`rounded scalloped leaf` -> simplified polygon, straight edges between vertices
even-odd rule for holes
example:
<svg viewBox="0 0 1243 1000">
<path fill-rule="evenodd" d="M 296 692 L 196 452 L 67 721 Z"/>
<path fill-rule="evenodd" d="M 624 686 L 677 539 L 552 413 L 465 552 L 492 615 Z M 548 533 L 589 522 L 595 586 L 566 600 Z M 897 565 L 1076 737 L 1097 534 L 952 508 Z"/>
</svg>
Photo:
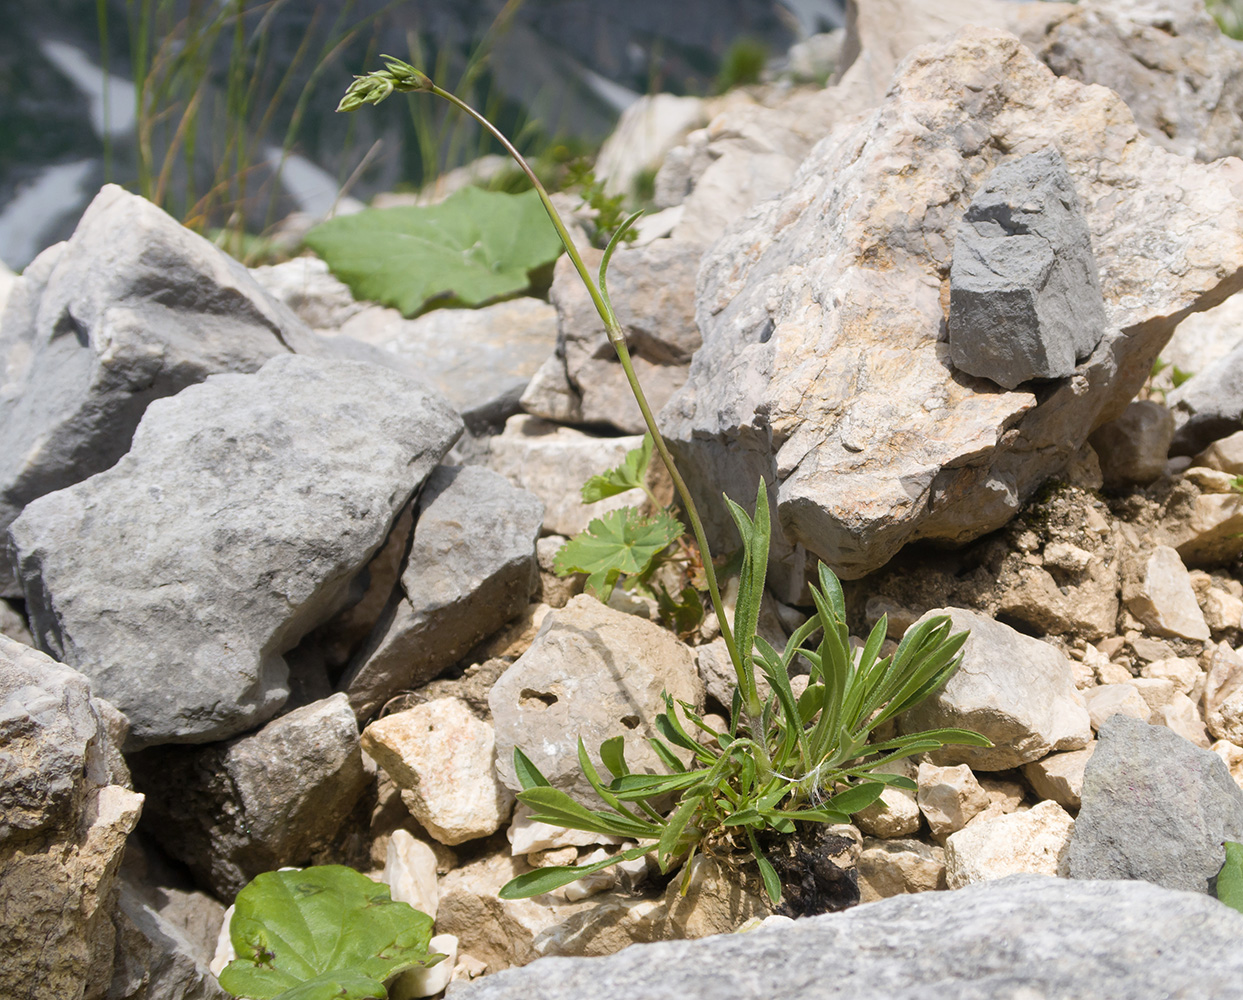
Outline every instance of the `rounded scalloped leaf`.
<svg viewBox="0 0 1243 1000">
<path fill-rule="evenodd" d="M 323 222 L 308 233 L 304 242 L 325 260 L 333 273 L 348 285 L 356 298 L 375 301 L 398 308 L 405 316 L 414 316 L 433 303 L 475 306 L 524 291 L 530 286 L 529 272 L 555 261 L 563 246 L 534 189 L 517 195 L 466 187 L 436 205 L 367 210 Z"/>
<path fill-rule="evenodd" d="M 321 997 L 346 998 L 384 997 L 383 983 L 398 973 L 442 958 L 428 953 L 433 920 L 404 902 L 392 901 L 389 888 L 345 866 L 323 866 L 299 870 L 286 870 L 261 874 L 238 894 L 229 934 L 237 956 L 221 973 L 220 985 L 233 995 L 258 1000 L 317 1000 Z"/>
</svg>

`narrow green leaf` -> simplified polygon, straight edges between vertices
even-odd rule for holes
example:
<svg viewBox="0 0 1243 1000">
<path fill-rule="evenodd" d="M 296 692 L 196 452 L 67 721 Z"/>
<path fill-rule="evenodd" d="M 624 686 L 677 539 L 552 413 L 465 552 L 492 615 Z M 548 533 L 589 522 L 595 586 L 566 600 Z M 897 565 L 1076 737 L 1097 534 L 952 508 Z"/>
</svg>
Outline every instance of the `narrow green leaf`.
<svg viewBox="0 0 1243 1000">
<path fill-rule="evenodd" d="M 514 878 L 504 885 L 497 894 L 501 900 L 523 899 L 553 891 L 587 875 L 627 860 L 641 858 L 652 850 L 652 844 L 632 848 L 600 862 L 579 866 L 553 866 L 537 869 Z"/>
<path fill-rule="evenodd" d="M 871 782 L 866 784 L 855 785 L 829 798 L 823 805 L 824 810 L 852 815 L 866 808 L 876 801 L 884 790 L 885 784 L 878 782 Z"/>
<path fill-rule="evenodd" d="M 570 828 L 625 837 L 650 837 L 653 833 L 652 824 L 629 817 L 590 810 L 576 802 L 561 790 L 549 787 L 537 787 L 518 793 L 517 799 L 532 808 L 533 818 L 539 821 Z"/>
<path fill-rule="evenodd" d="M 632 773 L 615 779 L 610 785 L 611 792 L 623 801 L 632 801 L 690 788 L 706 780 L 708 772 L 704 770 L 697 770 L 667 775 L 657 775 Z"/>
<path fill-rule="evenodd" d="M 607 287 L 607 273 L 614 252 L 621 242 L 643 213 L 641 209 L 630 215 L 613 234 L 606 247 L 602 257 L 598 274 L 599 290 L 607 312 L 614 322 L 616 321 Z"/>
<path fill-rule="evenodd" d="M 515 746 L 513 756 L 513 761 L 516 775 L 524 790 L 537 787 L 550 787 L 550 783 L 521 749 Z"/>
<path fill-rule="evenodd" d="M 602 762 L 615 778 L 631 772 L 625 760 L 625 748 L 624 737 L 617 736 L 606 740 L 600 746 L 600 757 Z"/>
<path fill-rule="evenodd" d="M 755 858 L 760 871 L 762 880 L 770 900 L 775 906 L 781 899 L 781 883 L 773 867 L 761 850 L 752 828 L 747 828 L 747 834 L 749 845 Z"/>
<path fill-rule="evenodd" d="M 648 742 L 659 759 L 670 772 L 677 773 L 687 772 L 687 768 L 664 741 L 658 738 L 650 738 Z"/>
<path fill-rule="evenodd" d="M 657 854 L 663 869 L 670 860 L 684 852 L 691 845 L 684 841 L 690 822 L 703 803 L 703 795 L 687 795 L 669 818 L 659 840 Z M 691 842 L 698 844 L 699 836 L 693 836 Z"/>
</svg>

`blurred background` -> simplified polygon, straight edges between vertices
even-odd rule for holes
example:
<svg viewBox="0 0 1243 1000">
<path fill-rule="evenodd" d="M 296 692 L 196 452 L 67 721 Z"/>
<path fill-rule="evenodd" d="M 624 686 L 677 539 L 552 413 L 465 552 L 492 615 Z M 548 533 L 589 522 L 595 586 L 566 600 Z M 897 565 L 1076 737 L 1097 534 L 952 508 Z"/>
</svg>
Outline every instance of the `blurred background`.
<svg viewBox="0 0 1243 1000">
<path fill-rule="evenodd" d="M 86 204 L 106 180 L 140 193 L 249 263 L 280 255 L 273 237 L 293 212 L 308 221 L 356 207 L 379 192 L 416 191 L 447 171 L 499 150 L 441 100 L 395 99 L 366 115 L 336 115 L 333 109 L 354 74 L 378 67 L 381 52 L 409 60 L 491 117 L 555 185 L 568 174 L 579 178 L 624 109 L 647 92 L 707 96 L 743 83 L 831 73 L 831 60 L 791 72 L 790 47 L 841 29 L 845 0 L 293 0 L 0 0 L 0 225 L 0 261 L 19 271 L 43 248 L 68 236 Z M 496 167 L 480 181 L 501 188 L 519 183 L 511 171 Z"/>
</svg>

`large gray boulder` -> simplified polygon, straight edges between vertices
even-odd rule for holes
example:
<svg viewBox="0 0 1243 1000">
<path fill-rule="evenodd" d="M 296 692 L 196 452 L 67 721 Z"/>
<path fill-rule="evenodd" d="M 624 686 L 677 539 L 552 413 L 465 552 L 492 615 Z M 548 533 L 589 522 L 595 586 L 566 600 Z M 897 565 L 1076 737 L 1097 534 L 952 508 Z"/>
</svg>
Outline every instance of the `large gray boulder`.
<svg viewBox="0 0 1243 1000">
<path fill-rule="evenodd" d="M 132 791 L 112 735 L 114 710 L 93 696 L 87 677 L 26 646 L 0 635 L 0 907 L 4 930 L 0 937 L 0 996 L 17 1000 L 98 998 L 105 994 L 112 969 L 115 933 L 111 919 L 126 838 L 138 822 L 143 797 Z"/>
<path fill-rule="evenodd" d="M 970 26 L 948 41 L 922 47 L 906 58 L 880 108 L 837 129 L 814 149 L 786 194 L 755 209 L 706 254 L 700 273 L 697 316 L 705 344 L 693 358 L 688 382 L 663 410 L 662 423 L 692 488 L 702 500 L 709 534 L 723 549 L 734 544 L 734 527 L 719 496 L 748 497 L 761 476 L 769 482 L 784 538 L 774 539 L 772 583 L 781 597 L 794 598 L 802 585 L 806 553 L 821 557 L 844 578 L 856 578 L 882 565 L 907 542 L 922 538 L 961 543 L 1003 525 L 1042 482 L 1065 466 L 1095 426 L 1119 415 L 1150 373 L 1152 362 L 1181 316 L 1211 306 L 1243 283 L 1243 209 L 1235 160 L 1206 166 L 1178 158 L 1143 138 L 1123 102 L 1109 91 L 1057 78 L 1011 35 Z M 1033 391 L 1003 391 L 954 370 L 942 337 L 954 232 L 972 195 L 999 164 L 1053 146 L 1063 155 L 1085 214 L 1101 276 L 1108 329 L 1095 351 L 1067 377 Z"/>
<path fill-rule="evenodd" d="M 920 621 L 942 614 L 950 616 L 953 633 L 969 630 L 961 666 L 940 690 L 899 717 L 898 724 L 903 733 L 946 727 L 974 730 L 989 738 L 995 746 L 986 748 L 951 745 L 930 755 L 936 764 L 968 764 L 973 770 L 992 771 L 1013 768 L 1055 752 L 1083 749 L 1091 739 L 1089 714 L 1075 686 L 1070 661 L 1055 647 L 977 613 L 960 608 L 930 610 Z"/>
<path fill-rule="evenodd" d="M 1088 229 L 1079 207 L 1072 180 L 1060 153 L 1053 147 L 999 164 L 976 192 L 957 231 L 950 271 L 949 345 L 954 365 L 968 374 L 989 379 L 1010 390 L 1033 378 L 1065 378 L 1094 350 L 1104 332 L 1105 314 Z"/>
<path fill-rule="evenodd" d="M 1169 888 L 1211 894 L 1225 857 L 1222 841 L 1243 841 L 1243 795 L 1222 759 L 1213 752 L 1199 748 L 1167 728 L 1117 713 L 1100 727 L 1096 749 L 1085 768 L 1081 808 L 1070 840 L 1069 869 L 1071 879 L 1139 879 Z"/>
<path fill-rule="evenodd" d="M 949 893 L 925 891 L 746 933 L 635 946 L 606 958 L 546 958 L 484 978 L 451 993 L 455 1000 L 579 1000 L 586 997 L 641 997 L 656 1000 L 926 1000 L 931 990 L 948 1000 L 996 1000 L 1005 997 L 1051 1000 L 1165 1000 L 1169 997 L 1236 997 L 1243 972 L 1243 916 L 1212 899 L 1140 883 L 1080 882 L 1021 874 Z"/>
<path fill-rule="evenodd" d="M 21 278 L 0 321 L 0 415 L 0 536 L 29 501 L 109 468 L 124 454 L 147 404 L 221 371 L 253 372 L 272 356 L 290 352 L 299 333 L 311 337 L 301 321 L 254 283 L 246 268 L 145 200 L 109 184 L 92 201 L 70 240 L 41 254 Z M 21 595 L 7 560 L 0 558 L 0 592 L 12 597 Z"/>
<path fill-rule="evenodd" d="M 276 718 L 254 733 L 217 745 L 198 747 L 156 747 L 130 756 L 135 782 L 147 794 L 144 828 L 166 854 L 184 863 L 199 882 L 227 902 L 257 874 L 287 866 L 302 866 L 331 842 L 370 780 L 364 765 L 358 727 L 345 695 L 338 694 Z"/>
<path fill-rule="evenodd" d="M 544 506 L 535 495 L 511 484 L 503 475 L 478 466 L 440 467 L 433 472 L 419 498 L 412 543 L 401 578 L 401 584 L 341 685 L 361 720 L 372 716 L 394 694 L 426 683 L 526 609 L 539 574 L 535 548 L 544 517 Z"/>
<path fill-rule="evenodd" d="M 240 733 L 270 718 L 288 698 L 287 667 L 282 657 L 305 633 L 341 608 L 352 580 L 386 538 L 393 518 L 459 435 L 462 423 L 443 400 L 402 375 L 366 364 L 282 355 L 253 375 L 221 374 L 148 407 L 129 453 L 110 470 L 32 502 L 11 528 L 33 630 L 41 647 L 91 677 L 97 691 L 124 711 L 132 725 L 128 749 L 169 742 L 206 742 Z"/>
</svg>

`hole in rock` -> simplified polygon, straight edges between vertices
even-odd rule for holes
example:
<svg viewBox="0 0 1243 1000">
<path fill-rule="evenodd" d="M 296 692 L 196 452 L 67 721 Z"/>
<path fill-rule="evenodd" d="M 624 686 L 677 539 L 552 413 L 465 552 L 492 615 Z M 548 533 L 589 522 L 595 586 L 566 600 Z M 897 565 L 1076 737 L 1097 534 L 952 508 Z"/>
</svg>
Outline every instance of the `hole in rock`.
<svg viewBox="0 0 1243 1000">
<path fill-rule="evenodd" d="M 621 718 L 621 721 L 627 728 L 632 730 L 637 728 L 640 724 L 640 718 L 636 715 L 626 715 Z"/>
<path fill-rule="evenodd" d="M 520 702 L 523 707 L 535 707 L 533 703 L 539 703 L 546 707 L 554 705 L 558 700 L 557 696 L 549 692 L 542 692 L 527 688 L 520 692 Z"/>
</svg>

